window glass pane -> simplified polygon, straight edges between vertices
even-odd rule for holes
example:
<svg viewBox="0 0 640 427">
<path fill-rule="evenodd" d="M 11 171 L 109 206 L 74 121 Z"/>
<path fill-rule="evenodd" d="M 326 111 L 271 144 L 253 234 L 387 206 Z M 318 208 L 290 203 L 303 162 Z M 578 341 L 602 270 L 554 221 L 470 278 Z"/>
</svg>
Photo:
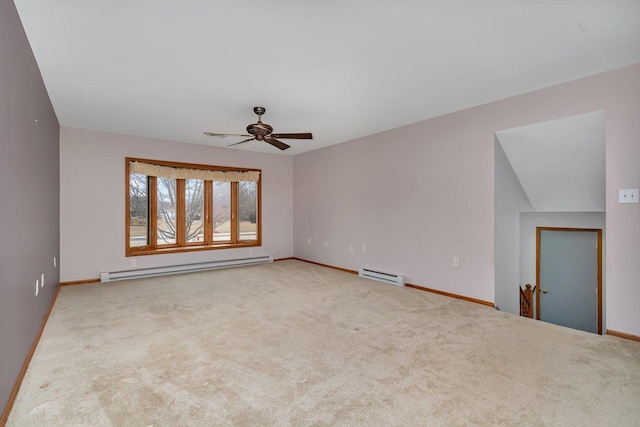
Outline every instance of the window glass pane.
<svg viewBox="0 0 640 427">
<path fill-rule="evenodd" d="M 130 174 L 129 183 L 129 208 L 130 212 L 129 225 L 129 238 L 130 236 L 129 246 L 133 247 L 148 246 L 148 239 L 148 180 L 146 175 L 134 174 Z"/>
<path fill-rule="evenodd" d="M 243 241 L 250 240 L 257 240 L 257 182 L 240 181 L 238 187 L 238 220 L 239 240 Z"/>
<path fill-rule="evenodd" d="M 213 184 L 213 241 L 216 242 L 231 241 L 231 182 L 224 182 L 214 181 Z"/>
<path fill-rule="evenodd" d="M 176 243 L 176 179 L 161 177 L 157 177 L 157 245 L 170 244 Z"/>
<path fill-rule="evenodd" d="M 185 182 L 185 217 L 186 225 L 185 234 L 187 243 L 204 241 L 204 181 L 199 179 L 187 179 Z"/>
</svg>

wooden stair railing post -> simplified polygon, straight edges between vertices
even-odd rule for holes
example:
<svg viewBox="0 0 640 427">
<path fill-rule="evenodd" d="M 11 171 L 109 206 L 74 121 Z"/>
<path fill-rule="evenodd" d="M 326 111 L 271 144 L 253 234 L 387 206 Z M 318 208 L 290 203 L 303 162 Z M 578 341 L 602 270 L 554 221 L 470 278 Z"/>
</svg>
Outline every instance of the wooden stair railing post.
<svg viewBox="0 0 640 427">
<path fill-rule="evenodd" d="M 531 284 L 525 284 L 525 291 L 520 286 L 520 316 L 526 317 L 533 318 L 533 307 L 532 303 L 533 299 L 533 290 Z"/>
<path fill-rule="evenodd" d="M 524 292 L 526 297 L 529 302 L 528 315 L 529 318 L 533 318 L 533 290 L 531 285 L 526 283 Z"/>
</svg>

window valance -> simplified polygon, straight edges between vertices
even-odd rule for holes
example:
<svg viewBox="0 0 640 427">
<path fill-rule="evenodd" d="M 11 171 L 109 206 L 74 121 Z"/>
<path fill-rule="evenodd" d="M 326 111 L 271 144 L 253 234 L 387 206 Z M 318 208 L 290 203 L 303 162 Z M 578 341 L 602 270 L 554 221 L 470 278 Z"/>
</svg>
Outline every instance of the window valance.
<svg viewBox="0 0 640 427">
<path fill-rule="evenodd" d="M 135 161 L 129 163 L 130 169 L 130 173 L 139 174 L 148 176 L 163 177 L 178 179 L 196 179 L 216 181 L 235 182 L 247 181 L 252 182 L 258 182 L 260 177 L 260 171 L 232 171 L 218 170 L 196 169 L 165 166 Z"/>
</svg>

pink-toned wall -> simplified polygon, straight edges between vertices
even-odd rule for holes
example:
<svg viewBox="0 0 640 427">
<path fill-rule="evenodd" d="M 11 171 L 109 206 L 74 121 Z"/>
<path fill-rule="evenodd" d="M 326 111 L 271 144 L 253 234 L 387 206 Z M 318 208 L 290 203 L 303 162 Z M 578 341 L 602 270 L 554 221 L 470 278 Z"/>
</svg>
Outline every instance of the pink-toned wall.
<svg viewBox="0 0 640 427">
<path fill-rule="evenodd" d="M 60 137 L 60 247 L 60 280 L 64 282 L 99 278 L 100 272 L 130 269 L 130 258 L 125 258 L 125 157 L 133 157 L 181 162 L 262 169 L 262 184 L 263 246 L 252 249 L 252 256 L 272 255 L 276 258 L 292 257 L 292 157 L 273 154 L 258 153 L 123 135 L 66 127 L 62 127 Z M 143 268 L 237 258 L 250 256 L 248 248 L 136 257 L 137 268 Z"/>
<path fill-rule="evenodd" d="M 640 335 L 640 310 L 636 309 L 640 296 L 640 205 L 618 204 L 618 188 L 640 188 L 640 63 L 608 72 L 469 109 L 300 155 L 294 157 L 294 256 L 350 269 L 362 266 L 403 274 L 410 283 L 493 302 L 495 294 L 494 185 L 494 144 L 496 131 L 601 110 L 606 110 L 606 221 L 607 231 L 606 288 L 606 324 L 608 329 Z M 452 267 L 453 256 L 460 257 L 460 267 Z"/>
</svg>

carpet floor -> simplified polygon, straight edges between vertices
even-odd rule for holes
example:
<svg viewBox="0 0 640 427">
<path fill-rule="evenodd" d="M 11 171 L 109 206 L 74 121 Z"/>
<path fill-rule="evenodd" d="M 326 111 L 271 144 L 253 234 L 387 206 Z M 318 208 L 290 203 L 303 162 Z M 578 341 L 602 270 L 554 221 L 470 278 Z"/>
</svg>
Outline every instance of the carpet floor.
<svg viewBox="0 0 640 427">
<path fill-rule="evenodd" d="M 101 284 L 62 287 L 8 419 L 7 426 L 126 426 L 301 425 L 558 426 L 640 426 L 640 343 L 609 336 L 599 336 L 504 313 L 485 306 L 409 288 L 396 287 L 300 261 L 290 260 L 270 264 Z"/>
</svg>

